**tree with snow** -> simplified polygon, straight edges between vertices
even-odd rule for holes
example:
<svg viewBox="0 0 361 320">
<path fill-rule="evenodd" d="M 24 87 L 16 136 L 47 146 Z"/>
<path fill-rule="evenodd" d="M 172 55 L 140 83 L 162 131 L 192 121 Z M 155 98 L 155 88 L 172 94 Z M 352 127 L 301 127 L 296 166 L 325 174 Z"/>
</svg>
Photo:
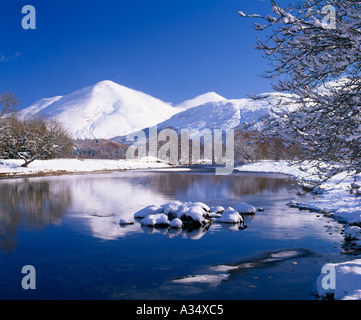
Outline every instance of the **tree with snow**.
<svg viewBox="0 0 361 320">
<path fill-rule="evenodd" d="M 273 86 L 276 91 L 287 93 L 280 101 L 264 124 L 265 134 L 281 137 L 286 144 L 298 144 L 302 147 L 304 159 L 327 162 L 328 166 L 322 168 L 316 164 L 320 178 L 326 179 L 342 171 L 347 171 L 353 174 L 361 173 L 361 41 L 361 1 L 349 0 L 306 0 L 301 4 L 288 8 L 281 8 L 274 0 L 270 0 L 274 14 L 265 16 L 255 14 L 251 15 L 239 12 L 242 17 L 249 17 L 263 20 L 264 24 L 255 23 L 255 28 L 265 34 L 265 39 L 258 39 L 256 48 L 264 52 L 272 67 L 263 75 L 274 81 Z"/>
<path fill-rule="evenodd" d="M 15 107 L 19 104 L 19 101 L 15 94 L 16 93 L 8 92 L 4 92 L 4 93 L 0 95 L 0 120 L 9 113 L 13 111 Z M 4 122 L 0 123 L 0 144 L 1 142 L 3 137 L 5 133 L 6 125 Z"/>
<path fill-rule="evenodd" d="M 2 119 L 3 128 L 0 139 L 0 155 L 5 158 L 12 159 L 21 159 L 25 161 L 22 167 L 27 167 L 32 162 L 37 159 L 48 159 L 60 156 L 69 156 L 72 152 L 73 142 L 71 138 L 68 134 L 58 122 L 51 120 L 47 120 L 40 118 L 33 118 L 25 120 L 20 119 L 15 115 Z"/>
<path fill-rule="evenodd" d="M 14 107 L 18 105 L 19 103 L 19 101 L 15 94 L 11 92 L 6 92 L 1 95 L 0 96 L 0 118 L 1 118 L 7 113 L 11 111 L 13 111 Z"/>
<path fill-rule="evenodd" d="M 19 104 L 19 101 L 15 93 L 10 92 L 6 92 L 0 95 L 0 119 L 5 117 L 8 113 L 9 114 L 14 111 L 15 107 Z M 0 124 L 0 139 L 1 139 L 4 133 L 4 129 L 5 123 L 3 122 L 1 123 Z"/>
</svg>

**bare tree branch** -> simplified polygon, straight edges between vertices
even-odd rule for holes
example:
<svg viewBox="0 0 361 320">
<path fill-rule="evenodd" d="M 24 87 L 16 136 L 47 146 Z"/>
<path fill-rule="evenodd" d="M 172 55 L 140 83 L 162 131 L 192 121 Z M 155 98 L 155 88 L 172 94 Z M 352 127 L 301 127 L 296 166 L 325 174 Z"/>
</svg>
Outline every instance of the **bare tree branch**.
<svg viewBox="0 0 361 320">
<path fill-rule="evenodd" d="M 270 62 L 271 69 L 266 72 L 266 77 L 273 80 L 273 88 L 277 91 L 285 93 L 269 117 L 265 118 L 262 126 L 263 134 L 280 138 L 287 144 L 299 144 L 302 148 L 303 159 L 314 161 L 320 177 L 326 180 L 343 170 L 355 175 L 361 173 L 361 7 L 361 1 L 349 0 L 306 0 L 300 5 L 290 8 L 282 8 L 272 0 L 271 4 L 274 14 L 269 16 L 249 15 L 240 12 L 240 16 L 261 19 L 266 23 L 261 27 L 257 24 L 256 29 L 262 31 L 267 29 L 266 40 L 257 40 L 257 49 L 263 51 Z M 331 29 L 326 27 L 323 22 L 325 16 L 323 8 L 330 5 L 334 7 L 336 14 L 336 28 Z M 327 170 L 317 165 L 320 160 L 327 164 Z"/>
<path fill-rule="evenodd" d="M 17 97 L 14 93 L 10 92 L 6 92 L 1 95 L 0 96 L 0 118 L 4 116 L 7 113 L 13 110 L 19 103 L 19 101 Z"/>
</svg>

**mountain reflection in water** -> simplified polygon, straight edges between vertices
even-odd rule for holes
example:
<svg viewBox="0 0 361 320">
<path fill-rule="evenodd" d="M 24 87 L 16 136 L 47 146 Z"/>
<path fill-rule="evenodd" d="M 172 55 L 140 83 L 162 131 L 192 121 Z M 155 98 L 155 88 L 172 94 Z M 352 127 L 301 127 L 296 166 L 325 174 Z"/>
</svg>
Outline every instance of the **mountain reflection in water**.
<svg viewBox="0 0 361 320">
<path fill-rule="evenodd" d="M 163 230 L 153 230 L 136 224 L 132 226 L 120 227 L 118 223 L 120 218 L 133 219 L 134 213 L 142 208 L 151 204 L 163 204 L 174 200 L 187 201 L 201 201 L 211 205 L 230 205 L 239 202 L 243 195 L 256 195 L 289 191 L 291 187 L 290 182 L 282 177 L 244 174 L 236 174 L 229 176 L 219 176 L 209 173 L 178 173 L 133 171 L 110 174 L 73 176 L 50 177 L 4 180 L 0 180 L 0 249 L 4 252 L 16 250 L 18 234 L 21 230 L 40 231 L 50 225 L 69 224 L 73 228 L 88 232 L 95 237 L 105 240 L 111 240 L 136 232 L 140 233 L 167 232 Z M 192 239 L 199 239 L 208 230 L 199 230 L 187 235 L 185 231 L 175 231 L 170 230 L 167 236 L 172 237 L 180 234 L 184 237 L 188 236 Z M 232 229 L 230 225 L 224 228 Z"/>
</svg>

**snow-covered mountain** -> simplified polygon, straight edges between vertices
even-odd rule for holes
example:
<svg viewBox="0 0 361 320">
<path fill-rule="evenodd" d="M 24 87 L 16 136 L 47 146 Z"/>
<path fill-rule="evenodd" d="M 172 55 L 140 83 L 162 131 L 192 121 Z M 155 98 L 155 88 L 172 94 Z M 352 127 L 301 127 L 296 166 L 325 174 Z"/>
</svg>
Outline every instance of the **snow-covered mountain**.
<svg viewBox="0 0 361 320">
<path fill-rule="evenodd" d="M 218 101 L 205 103 L 179 112 L 161 123 L 157 124 L 158 131 L 168 128 L 173 128 L 180 134 L 182 129 L 189 131 L 191 137 L 200 134 L 203 129 L 208 129 L 212 130 L 217 129 L 225 130 L 234 129 L 244 129 L 244 124 L 256 122 L 254 127 L 261 126 L 260 118 L 270 114 L 270 109 L 278 104 L 282 100 L 291 96 L 281 93 L 265 93 L 252 98 L 236 99 L 225 99 Z M 113 137 L 112 140 L 119 143 L 127 144 L 127 137 L 123 136 Z M 149 132 L 145 127 L 143 132 L 148 136 Z"/>
<path fill-rule="evenodd" d="M 20 112 L 23 118 L 40 115 L 58 119 L 75 139 L 111 139 L 115 141 L 123 141 L 126 135 L 157 125 L 159 129 L 171 127 L 179 131 L 183 129 L 195 130 L 210 129 L 221 129 L 225 130 L 238 127 L 244 123 L 251 123 L 254 119 L 257 123 L 260 117 L 268 113 L 272 105 L 276 104 L 281 95 L 277 93 L 265 94 L 268 98 L 260 99 L 227 99 L 214 92 L 207 93 L 186 101 L 173 107 L 170 103 L 166 103 L 142 92 L 127 88 L 111 81 L 103 81 L 93 85 L 79 90 L 65 96 L 60 96 L 40 100 Z"/>
<path fill-rule="evenodd" d="M 211 129 L 221 129 L 226 130 L 236 128 L 246 123 L 258 122 L 262 116 L 267 115 L 272 107 L 281 99 L 281 95 L 276 93 L 271 93 L 260 95 L 264 99 L 253 99 L 249 98 L 239 99 L 225 99 L 218 101 L 202 104 L 178 113 L 163 122 L 158 124 L 158 129 L 162 130 L 163 129 L 169 127 L 176 129 L 179 133 L 181 129 L 196 130 Z"/>
<path fill-rule="evenodd" d="M 116 136 L 125 135 L 159 123 L 169 118 L 178 112 L 172 105 L 139 91 L 133 90 L 110 81 L 103 81 L 94 85 L 76 91 L 66 96 L 59 96 L 47 99 L 42 99 L 20 112 L 22 117 L 27 117 L 37 115 L 42 115 L 59 120 L 73 137 L 78 139 L 95 138 L 100 138 L 109 139 Z"/>
<path fill-rule="evenodd" d="M 213 102 L 223 101 L 227 99 L 221 96 L 214 92 L 208 92 L 208 93 L 201 95 L 189 100 L 187 100 L 175 106 L 175 108 L 179 111 L 184 111 L 189 109 L 206 103 Z"/>
</svg>

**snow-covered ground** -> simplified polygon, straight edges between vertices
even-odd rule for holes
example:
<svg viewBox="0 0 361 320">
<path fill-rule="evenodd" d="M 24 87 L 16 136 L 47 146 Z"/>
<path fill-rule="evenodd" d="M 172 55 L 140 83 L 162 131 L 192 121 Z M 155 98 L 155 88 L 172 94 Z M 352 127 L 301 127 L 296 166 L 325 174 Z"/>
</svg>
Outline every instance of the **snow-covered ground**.
<svg viewBox="0 0 361 320">
<path fill-rule="evenodd" d="M 319 190 L 312 199 L 303 203 L 292 203 L 293 206 L 314 211 L 324 212 L 338 219 L 346 222 L 347 226 L 344 233 L 346 239 L 354 242 L 357 247 L 361 247 L 361 206 L 361 198 L 355 195 L 350 193 L 350 185 L 355 182 L 354 178 L 344 173 L 336 176 L 331 179 L 325 184 L 321 185 Z M 318 295 L 322 298 L 326 298 L 332 296 L 336 299 L 355 300 L 353 299 L 361 300 L 361 259 L 356 259 L 351 261 L 342 263 L 328 264 L 323 267 L 328 270 L 332 270 L 327 273 L 322 273 L 317 280 L 317 287 Z M 293 178 L 302 184 L 313 182 L 317 182 L 318 178 L 311 166 L 307 164 L 301 165 L 291 165 L 285 161 L 264 161 L 257 163 L 247 164 L 236 168 L 237 171 L 248 172 L 253 172 L 276 173 L 285 174 Z M 334 286 L 331 286 L 332 282 L 330 277 L 334 277 Z M 361 177 L 358 177 L 356 183 L 360 183 Z"/>
<path fill-rule="evenodd" d="M 360 198 L 350 193 L 350 186 L 354 182 L 354 178 L 344 173 L 342 173 L 335 176 L 320 186 L 317 193 L 313 199 L 304 203 L 294 203 L 294 206 L 297 206 L 315 211 L 326 212 L 338 218 L 350 223 L 361 223 L 361 196 Z M 262 162 L 247 164 L 236 168 L 237 171 L 248 172 L 260 172 L 285 174 L 298 181 L 300 184 L 307 185 L 313 182 L 318 182 L 318 177 L 311 165 L 304 163 L 303 165 L 293 164 L 293 165 L 286 161 L 262 161 Z M 361 175 L 357 181 L 361 180 Z"/>
<path fill-rule="evenodd" d="M 96 160 L 86 159 L 86 160 L 70 159 L 37 160 L 30 164 L 28 168 L 19 167 L 25 162 L 21 160 L 0 160 L 0 176 L 17 176 L 30 175 L 53 174 L 76 173 L 84 173 L 104 171 L 126 170 L 139 169 L 146 169 L 153 168 L 155 169 L 168 168 L 172 167 L 166 162 L 161 161 L 157 159 L 146 158 L 143 160 Z"/>
</svg>

